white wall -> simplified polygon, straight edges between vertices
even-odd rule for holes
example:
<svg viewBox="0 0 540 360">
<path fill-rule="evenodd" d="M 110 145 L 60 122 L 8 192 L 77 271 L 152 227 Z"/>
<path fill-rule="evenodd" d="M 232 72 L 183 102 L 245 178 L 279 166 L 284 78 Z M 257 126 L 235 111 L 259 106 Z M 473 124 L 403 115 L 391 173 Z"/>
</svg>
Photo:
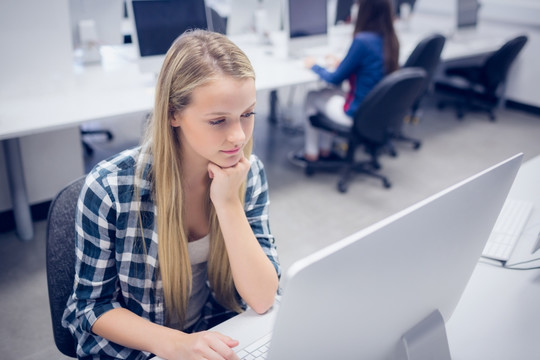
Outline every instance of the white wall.
<svg viewBox="0 0 540 360">
<path fill-rule="evenodd" d="M 73 65 L 71 41 L 69 26 L 68 0 L 0 0 L 0 46 L 2 53 L 0 64 L 0 95 L 5 99 L 15 95 L 45 92 L 49 89 L 62 87 L 71 74 Z M 84 173 L 79 129 L 75 127 L 70 129 L 22 137 L 20 142 L 29 200 L 31 204 L 49 200 L 67 183 Z M 11 206 L 3 149 L 0 146 L 0 211 L 10 210 Z M 43 113 L 44 122 L 49 114 Z M 19 110 L 24 113 L 25 108 Z"/>
<path fill-rule="evenodd" d="M 520 25 L 535 26 L 540 26 L 540 1 L 536 0 L 481 0 L 482 7 L 479 15 L 480 20 L 499 21 L 512 23 Z"/>
<path fill-rule="evenodd" d="M 503 29 L 508 29 L 509 36 L 516 33 L 526 33 L 529 37 L 529 41 L 519 56 L 509 74 L 506 95 L 508 99 L 528 105 L 540 107 L 540 68 L 537 64 L 540 57 L 540 0 L 479 0 L 481 4 L 479 15 L 479 20 L 482 25 L 487 24 Z M 417 0 L 415 10 L 420 12 L 441 14 L 454 17 L 456 8 L 456 0 Z"/>
<path fill-rule="evenodd" d="M 0 71 L 0 96 L 9 96 L 13 94 L 40 92 L 61 84 L 71 71 L 73 65 L 68 6 L 68 0 L 0 0 L 0 44 L 2 51 Z"/>
<path fill-rule="evenodd" d="M 496 21 L 507 22 L 521 25 L 540 26 L 540 0 L 479 0 L 481 6 L 479 14 L 480 20 Z M 416 0 L 415 11 L 443 14 L 454 15 L 456 11 L 456 0 Z"/>
</svg>

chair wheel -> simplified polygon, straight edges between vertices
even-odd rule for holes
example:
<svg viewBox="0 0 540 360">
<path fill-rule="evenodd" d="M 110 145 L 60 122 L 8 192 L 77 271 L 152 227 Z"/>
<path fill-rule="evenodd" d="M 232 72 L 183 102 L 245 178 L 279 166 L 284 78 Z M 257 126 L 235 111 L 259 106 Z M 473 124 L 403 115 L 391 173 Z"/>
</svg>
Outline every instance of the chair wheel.
<svg viewBox="0 0 540 360">
<path fill-rule="evenodd" d="M 392 184 L 389 181 L 385 179 L 384 181 L 383 179 L 383 184 L 384 188 L 388 189 L 391 188 Z"/>
<path fill-rule="evenodd" d="M 315 172 L 315 171 L 312 166 L 311 167 L 308 163 L 308 165 L 306 165 L 304 172 L 306 176 L 313 176 Z"/>
<path fill-rule="evenodd" d="M 413 145 L 413 149 L 416 150 L 420 149 L 421 145 L 421 143 L 419 142 L 415 142 Z"/>
<path fill-rule="evenodd" d="M 347 192 L 347 184 L 343 181 L 342 180 L 338 182 L 337 186 L 338 190 L 340 193 L 344 193 Z"/>
</svg>

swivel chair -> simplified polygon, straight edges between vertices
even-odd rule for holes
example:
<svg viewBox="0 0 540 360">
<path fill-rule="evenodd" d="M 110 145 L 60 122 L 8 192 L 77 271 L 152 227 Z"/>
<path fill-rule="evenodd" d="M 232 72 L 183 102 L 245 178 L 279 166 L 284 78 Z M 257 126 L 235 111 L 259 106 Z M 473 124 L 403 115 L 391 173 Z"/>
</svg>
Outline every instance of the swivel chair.
<svg viewBox="0 0 540 360">
<path fill-rule="evenodd" d="M 403 118 L 413 103 L 424 88 L 426 76 L 425 70 L 418 68 L 402 68 L 386 76 L 367 94 L 354 117 L 353 127 L 349 127 L 338 124 L 330 120 L 323 113 L 317 113 L 309 118 L 311 124 L 315 127 L 332 133 L 347 140 L 347 153 L 344 161 L 337 161 L 330 164 L 326 162 L 306 162 L 305 175 L 311 175 L 317 170 L 342 170 L 337 186 L 338 190 L 343 193 L 347 191 L 353 172 L 359 172 L 380 179 L 385 188 L 390 188 L 391 184 L 388 178 L 377 172 L 381 167 L 378 159 L 381 152 L 385 150 L 394 133 L 400 129 L 403 124 Z M 356 161 L 356 150 L 361 146 L 370 158 L 366 161 Z"/>
<path fill-rule="evenodd" d="M 72 291 L 75 273 L 75 216 L 77 201 L 85 179 L 83 176 L 62 189 L 52 202 L 49 210 L 46 237 L 46 268 L 50 309 L 54 339 L 56 346 L 60 352 L 69 357 L 76 357 L 76 341 L 70 332 L 62 326 L 61 321 L 67 300 Z"/>
<path fill-rule="evenodd" d="M 85 154 L 89 156 L 93 156 L 94 150 L 90 143 L 83 138 L 87 135 L 105 135 L 108 142 L 112 140 L 114 136 L 111 131 L 110 131 L 106 129 L 94 129 L 96 130 L 87 129 L 82 126 L 80 128 L 81 140 Z"/>
<path fill-rule="evenodd" d="M 495 110 L 499 105 L 504 91 L 504 87 L 509 69 L 529 38 L 525 35 L 520 35 L 510 40 L 494 52 L 485 57 L 480 63 L 474 64 L 467 64 L 448 66 L 444 72 L 448 77 L 435 81 L 435 90 L 438 94 L 455 99 L 456 113 L 457 118 L 462 120 L 467 110 L 482 110 L 486 111 L 491 121 L 495 121 Z M 441 100 L 438 104 L 439 109 L 443 109 L 447 101 Z"/>
<path fill-rule="evenodd" d="M 421 104 L 422 99 L 431 91 L 433 77 L 436 70 L 439 65 L 441 55 L 446 39 L 443 35 L 435 33 L 428 36 L 419 42 L 408 58 L 403 66 L 404 68 L 411 67 L 420 67 L 426 71 L 426 79 L 423 89 L 418 97 L 411 106 L 410 113 L 405 116 L 406 122 L 418 123 L 419 119 L 417 114 Z M 410 142 L 413 146 L 414 149 L 419 149 L 422 141 L 405 136 L 402 132 L 394 134 L 393 139 L 394 140 Z"/>
</svg>

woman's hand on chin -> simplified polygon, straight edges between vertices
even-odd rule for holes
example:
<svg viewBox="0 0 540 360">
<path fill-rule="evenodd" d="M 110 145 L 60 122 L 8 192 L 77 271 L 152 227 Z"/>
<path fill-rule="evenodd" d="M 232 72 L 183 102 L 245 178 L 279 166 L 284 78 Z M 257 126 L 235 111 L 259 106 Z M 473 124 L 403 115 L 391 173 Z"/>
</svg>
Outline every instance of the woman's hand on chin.
<svg viewBox="0 0 540 360">
<path fill-rule="evenodd" d="M 216 164 L 211 162 L 208 165 L 208 170 L 209 176 L 212 180 L 210 187 L 210 197 L 215 207 L 241 200 L 239 199 L 239 190 L 241 186 L 246 179 L 250 166 L 249 160 L 242 156 L 237 163 L 231 167 L 223 168 Z"/>
</svg>

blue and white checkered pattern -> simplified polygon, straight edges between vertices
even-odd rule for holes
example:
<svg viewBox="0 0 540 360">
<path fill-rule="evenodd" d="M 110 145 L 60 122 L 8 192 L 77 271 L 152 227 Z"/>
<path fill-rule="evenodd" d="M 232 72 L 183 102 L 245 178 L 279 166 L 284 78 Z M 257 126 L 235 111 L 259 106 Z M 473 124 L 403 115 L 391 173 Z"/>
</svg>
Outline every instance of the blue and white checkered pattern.
<svg viewBox="0 0 540 360">
<path fill-rule="evenodd" d="M 76 223 L 76 262 L 74 291 L 67 303 L 62 325 L 69 328 L 78 341 L 77 354 L 81 358 L 145 359 L 149 354 L 122 347 L 92 333 L 91 327 L 99 316 L 111 309 L 123 307 L 144 318 L 161 325 L 165 323 L 165 313 L 162 284 L 160 280 L 158 264 L 158 239 L 155 220 L 156 208 L 152 198 L 151 183 L 148 176 L 152 160 L 138 164 L 141 148 L 137 147 L 123 152 L 97 165 L 88 175 L 77 204 Z M 270 231 L 268 217 L 268 186 L 263 163 L 253 154 L 250 159 L 251 166 L 248 177 L 245 201 L 245 213 L 255 235 L 280 276 L 280 268 L 274 238 Z M 224 310 L 210 297 L 201 320 L 207 325 L 217 316 L 223 317 Z M 140 191 L 140 199 L 134 199 L 134 184 L 137 165 L 145 169 Z M 139 209 L 141 213 L 144 240 L 140 238 Z M 197 324 L 197 329 L 205 328 L 204 324 Z"/>
</svg>

